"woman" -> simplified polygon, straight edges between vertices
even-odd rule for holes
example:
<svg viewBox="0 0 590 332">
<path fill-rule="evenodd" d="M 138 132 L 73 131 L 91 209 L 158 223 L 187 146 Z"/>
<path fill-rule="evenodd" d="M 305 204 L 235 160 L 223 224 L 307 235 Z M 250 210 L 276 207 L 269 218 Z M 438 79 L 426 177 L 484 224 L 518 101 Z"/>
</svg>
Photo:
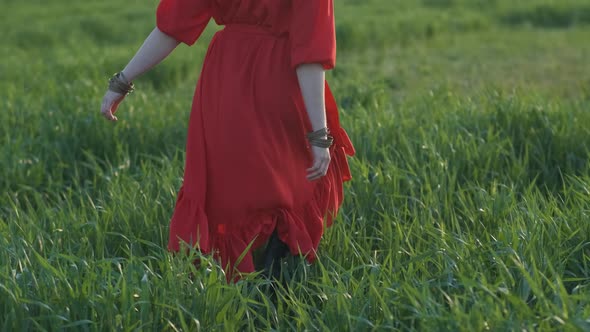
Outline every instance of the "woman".
<svg viewBox="0 0 590 332">
<path fill-rule="evenodd" d="M 116 121 L 115 112 L 120 102 L 133 88 L 132 81 L 165 58 L 181 42 L 190 45 L 196 42 L 211 18 L 225 27 L 215 35 L 210 44 L 195 93 L 189 123 L 184 177 L 170 225 L 169 250 L 178 252 L 185 245 L 195 247 L 218 258 L 230 277 L 256 270 L 251 250 L 266 246 L 264 270 L 276 276 L 278 271 L 274 263 L 289 252 L 293 255 L 303 255 L 312 263 L 325 225 L 329 226 L 343 199 L 342 183 L 351 179 L 346 157 L 354 154 L 353 146 L 339 123 L 338 112 L 334 99 L 325 81 L 325 71 L 335 66 L 335 32 L 332 0 L 162 0 L 158 6 L 156 27 L 126 67 L 112 78 L 102 104 L 101 112 L 108 120 Z"/>
</svg>

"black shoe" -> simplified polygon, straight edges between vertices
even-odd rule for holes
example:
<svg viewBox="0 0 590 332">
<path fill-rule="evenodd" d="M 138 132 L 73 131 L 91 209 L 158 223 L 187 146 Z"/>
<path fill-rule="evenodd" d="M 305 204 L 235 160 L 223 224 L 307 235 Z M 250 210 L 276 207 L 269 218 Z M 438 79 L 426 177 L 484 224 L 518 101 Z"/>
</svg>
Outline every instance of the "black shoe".
<svg viewBox="0 0 590 332">
<path fill-rule="evenodd" d="M 282 267 L 281 259 L 285 257 L 288 253 L 289 249 L 287 245 L 279 239 L 276 229 L 270 237 L 265 250 L 264 255 L 264 268 L 263 272 L 267 278 L 278 280 L 280 279 Z"/>
</svg>

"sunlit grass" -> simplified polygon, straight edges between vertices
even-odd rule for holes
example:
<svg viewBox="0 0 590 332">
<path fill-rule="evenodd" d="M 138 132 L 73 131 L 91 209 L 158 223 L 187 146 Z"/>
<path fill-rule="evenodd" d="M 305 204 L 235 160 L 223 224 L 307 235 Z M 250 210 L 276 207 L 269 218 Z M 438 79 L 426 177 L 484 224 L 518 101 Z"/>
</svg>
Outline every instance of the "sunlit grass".
<svg viewBox="0 0 590 332">
<path fill-rule="evenodd" d="M 297 330 L 344 331 L 400 330 L 443 331 L 590 330 L 590 235 L 589 109 L 587 23 L 584 1 L 532 1 L 514 6 L 505 1 L 348 1 L 338 2 L 340 51 L 338 69 L 328 75 L 341 108 L 341 119 L 359 152 L 350 162 L 355 180 L 346 185 L 346 201 L 334 226 L 325 233 L 317 263 L 310 266 L 290 258 L 287 286 L 279 286 L 274 301 L 267 281 L 254 275 L 230 285 L 215 261 L 197 254 L 174 256 L 165 251 L 168 223 L 181 181 L 187 120 L 192 93 L 206 45 L 216 27 L 211 26 L 197 47 L 180 47 L 169 60 L 136 82 L 138 89 L 122 106 L 117 125 L 105 122 L 97 113 L 107 76 L 125 64 L 152 26 L 154 3 L 132 2 L 111 17 L 102 12 L 118 6 L 112 2 L 69 5 L 59 0 L 42 10 L 28 2 L 7 1 L 14 14 L 0 22 L 3 31 L 0 68 L 0 288 L 0 330 L 164 331 Z M 27 26 L 17 25 L 25 16 L 37 17 Z M 60 19 L 56 14 L 77 15 L 75 20 Z M 359 12 L 375 19 L 359 20 Z M 198 268 L 191 263 L 198 257 L 202 263 Z"/>
</svg>

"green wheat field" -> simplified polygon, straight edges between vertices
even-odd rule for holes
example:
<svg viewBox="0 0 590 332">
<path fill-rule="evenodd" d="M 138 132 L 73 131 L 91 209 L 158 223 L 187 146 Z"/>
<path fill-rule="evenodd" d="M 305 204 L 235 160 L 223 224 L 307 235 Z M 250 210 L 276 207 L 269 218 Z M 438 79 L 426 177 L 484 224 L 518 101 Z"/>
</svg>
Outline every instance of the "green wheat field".
<svg viewBox="0 0 590 332">
<path fill-rule="evenodd" d="M 126 64 L 155 24 L 156 1 L 66 1 L 0 0 L 0 331 L 560 331 L 590 331 L 590 1 L 581 0 L 336 0 L 338 64 L 328 77 L 341 108 L 341 118 L 359 153 L 350 162 L 354 178 L 345 188 L 346 201 L 334 226 L 328 229 L 321 244 L 318 263 L 310 266 L 287 260 L 289 276 L 273 298 L 267 281 L 254 274 L 235 284 L 228 284 L 219 266 L 206 255 L 198 268 L 190 263 L 200 255 L 173 256 L 165 250 L 169 221 L 182 177 L 187 123 L 193 91 L 209 40 L 219 27 L 212 23 L 195 47 L 180 46 L 166 61 L 136 81 L 137 89 L 120 107 L 118 123 L 106 122 L 98 111 L 108 78 Z"/>
</svg>

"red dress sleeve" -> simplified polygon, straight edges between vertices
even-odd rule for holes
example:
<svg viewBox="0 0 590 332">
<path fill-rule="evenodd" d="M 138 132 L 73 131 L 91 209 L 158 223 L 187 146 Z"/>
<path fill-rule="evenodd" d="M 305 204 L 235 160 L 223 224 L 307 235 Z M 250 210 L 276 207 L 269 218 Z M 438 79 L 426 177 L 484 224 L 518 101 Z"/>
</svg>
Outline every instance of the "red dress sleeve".
<svg viewBox="0 0 590 332">
<path fill-rule="evenodd" d="M 308 63 L 321 63 L 325 69 L 331 69 L 335 66 L 336 50 L 335 24 L 334 17 L 333 0 L 292 0 L 292 7 L 291 20 L 289 30 L 289 34 L 291 42 L 291 65 L 295 67 L 301 64 Z"/>
<path fill-rule="evenodd" d="M 161 0 L 158 6 L 156 16 L 156 23 L 159 30 L 172 37 L 178 41 L 190 45 L 194 44 L 201 34 L 207 25 L 211 17 L 210 0 Z"/>
</svg>

